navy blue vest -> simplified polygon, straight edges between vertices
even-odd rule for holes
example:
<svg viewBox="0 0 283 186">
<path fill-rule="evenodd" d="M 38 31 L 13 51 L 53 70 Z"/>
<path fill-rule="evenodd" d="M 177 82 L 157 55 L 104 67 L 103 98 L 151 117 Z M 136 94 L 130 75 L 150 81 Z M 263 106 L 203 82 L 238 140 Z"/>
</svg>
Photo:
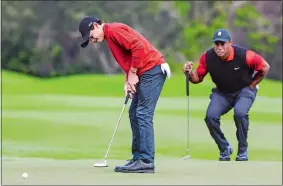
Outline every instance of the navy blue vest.
<svg viewBox="0 0 283 186">
<path fill-rule="evenodd" d="M 232 45 L 234 49 L 234 58 L 233 60 L 228 62 L 221 60 L 221 58 L 217 56 L 213 48 L 208 50 L 206 53 L 206 65 L 208 72 L 210 75 L 217 88 L 221 91 L 227 93 L 234 93 L 251 84 L 253 77 L 254 70 L 250 68 L 249 67 L 246 61 L 246 53 L 247 49 Z"/>
</svg>

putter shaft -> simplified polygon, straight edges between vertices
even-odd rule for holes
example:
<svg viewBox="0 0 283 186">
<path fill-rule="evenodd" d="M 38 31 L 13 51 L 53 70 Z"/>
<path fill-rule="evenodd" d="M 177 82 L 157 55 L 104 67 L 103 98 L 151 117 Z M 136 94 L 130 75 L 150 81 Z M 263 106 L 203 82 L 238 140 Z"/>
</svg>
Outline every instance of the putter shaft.
<svg viewBox="0 0 283 186">
<path fill-rule="evenodd" d="M 106 162 L 110 148 L 113 142 L 113 140 L 117 131 L 118 127 L 120 122 L 126 106 L 126 104 L 124 104 L 123 108 L 118 121 L 117 123 L 113 134 L 109 145 L 105 155 L 105 158 L 104 158 Z"/>
<path fill-rule="evenodd" d="M 190 135 L 189 130 L 190 132 L 189 128 L 190 128 L 189 122 L 190 124 L 189 117 L 189 93 L 190 93 L 189 89 L 189 85 L 190 77 L 188 71 L 186 74 L 186 87 L 187 103 L 187 139 L 186 148 L 186 152 L 187 156 L 189 156 L 190 144 Z"/>
</svg>

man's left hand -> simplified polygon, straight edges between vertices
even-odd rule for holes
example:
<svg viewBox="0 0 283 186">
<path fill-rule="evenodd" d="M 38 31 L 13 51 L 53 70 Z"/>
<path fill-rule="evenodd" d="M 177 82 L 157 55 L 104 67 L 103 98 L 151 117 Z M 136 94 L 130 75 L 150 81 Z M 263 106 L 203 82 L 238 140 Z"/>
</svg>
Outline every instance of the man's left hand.
<svg viewBox="0 0 283 186">
<path fill-rule="evenodd" d="M 253 90 L 256 88 L 256 87 L 257 86 L 253 85 L 248 86 Z"/>
<path fill-rule="evenodd" d="M 259 90 L 259 85 L 258 84 L 256 85 L 252 85 L 248 86 L 253 90 L 255 89 Z"/>
<path fill-rule="evenodd" d="M 165 63 L 161 64 L 161 69 L 164 75 L 165 74 L 166 74 L 168 79 L 170 79 L 171 75 L 171 71 L 169 66 L 168 63 Z"/>
<path fill-rule="evenodd" d="M 139 81 L 139 79 L 136 73 L 134 73 L 130 71 L 128 74 L 128 79 L 127 84 L 128 92 L 129 90 L 131 94 L 134 94 L 136 91 L 136 86 Z"/>
</svg>

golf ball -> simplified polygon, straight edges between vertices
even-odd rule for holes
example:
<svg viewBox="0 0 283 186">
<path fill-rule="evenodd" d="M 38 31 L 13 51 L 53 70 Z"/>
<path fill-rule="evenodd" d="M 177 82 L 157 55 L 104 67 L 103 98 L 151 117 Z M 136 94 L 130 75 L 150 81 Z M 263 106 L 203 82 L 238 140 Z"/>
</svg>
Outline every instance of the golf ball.
<svg viewBox="0 0 283 186">
<path fill-rule="evenodd" d="M 28 177 L 28 173 L 23 173 L 22 176 L 22 178 L 26 179 Z"/>
</svg>

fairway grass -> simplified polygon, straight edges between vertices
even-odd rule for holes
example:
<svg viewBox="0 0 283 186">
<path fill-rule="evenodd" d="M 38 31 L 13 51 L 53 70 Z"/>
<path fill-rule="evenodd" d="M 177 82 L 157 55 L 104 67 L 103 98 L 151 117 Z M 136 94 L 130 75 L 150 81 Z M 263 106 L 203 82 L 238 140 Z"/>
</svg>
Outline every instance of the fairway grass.
<svg viewBox="0 0 283 186">
<path fill-rule="evenodd" d="M 124 102 L 123 84 L 124 80 L 122 76 L 95 76 L 89 75 L 43 80 L 20 75 L 4 71 L 2 79 L 2 154 L 5 158 L 3 162 L 3 184 L 117 184 L 236 184 L 279 184 L 282 179 L 282 125 L 282 83 L 265 80 L 258 92 L 258 96 L 250 112 L 249 149 L 249 162 L 234 162 L 237 150 L 236 128 L 233 119 L 233 110 L 221 118 L 221 125 L 226 137 L 235 149 L 232 155 L 232 162 L 217 162 L 219 153 L 216 145 L 212 139 L 204 122 L 204 117 L 209 98 L 210 91 L 213 86 L 209 80 L 199 85 L 191 85 L 190 108 L 190 151 L 191 159 L 183 161 L 179 160 L 186 155 L 187 111 L 187 100 L 185 96 L 184 77 L 177 75 L 166 83 L 155 112 L 154 123 L 156 146 L 156 164 L 157 172 L 154 177 L 152 175 L 132 176 L 113 173 L 113 165 L 124 163 L 124 160 L 131 158 L 131 131 L 128 116 L 129 103 L 124 114 L 109 154 L 110 168 L 97 169 L 92 166 L 97 161 L 102 161 L 112 135 Z M 29 172 L 30 176 L 26 181 L 19 177 L 24 172 Z M 225 174 L 225 180 L 218 173 Z"/>
<path fill-rule="evenodd" d="M 123 104 L 123 98 L 107 97 L 56 96 L 52 95 L 26 96 L 5 95 L 3 101 L 2 121 L 3 154 L 12 156 L 69 159 L 98 158 L 103 157 L 114 129 Z M 154 122 L 156 137 L 156 153 L 157 157 L 161 156 L 176 157 L 181 157 L 185 155 L 186 135 L 186 129 L 187 125 L 185 109 L 185 98 L 160 98 L 160 103 L 156 110 Z M 251 116 L 251 125 L 249 133 L 249 147 L 250 158 L 254 160 L 281 160 L 282 136 L 281 114 L 276 111 L 280 109 L 281 104 L 274 104 L 271 109 L 265 112 L 266 107 L 261 107 L 260 105 L 267 105 L 266 99 L 259 98 L 254 106 Z M 207 99 L 191 98 L 190 109 L 190 136 L 191 154 L 194 158 L 209 159 L 216 159 L 218 155 L 218 151 L 210 136 L 203 119 L 203 115 L 207 104 Z M 127 110 L 122 119 L 112 148 L 108 158 L 121 159 L 125 159 L 130 157 L 130 152 L 131 134 Z M 236 128 L 232 120 L 232 112 L 222 118 L 222 127 L 227 137 L 234 147 L 238 147 L 235 134 Z M 268 115 L 275 116 L 272 120 L 268 121 Z"/>
</svg>

